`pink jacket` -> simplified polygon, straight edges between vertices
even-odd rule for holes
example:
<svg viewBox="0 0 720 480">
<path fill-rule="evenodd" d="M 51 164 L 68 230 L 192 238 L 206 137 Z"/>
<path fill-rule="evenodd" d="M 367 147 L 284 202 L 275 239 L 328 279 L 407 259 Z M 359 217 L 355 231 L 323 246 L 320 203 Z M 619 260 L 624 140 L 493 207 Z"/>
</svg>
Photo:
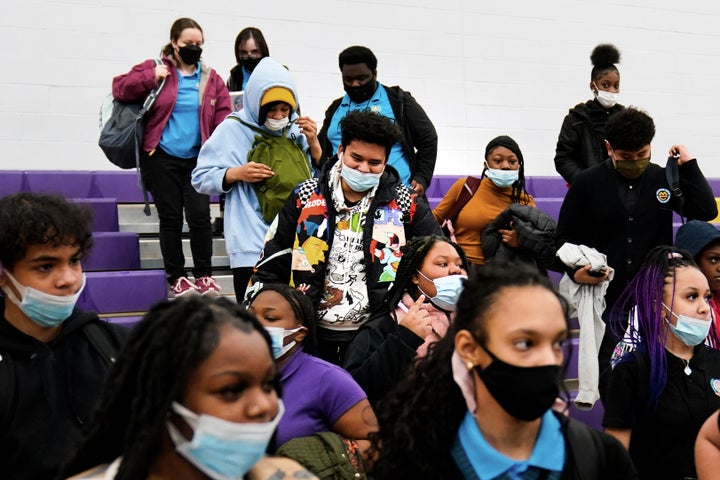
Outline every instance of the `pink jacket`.
<svg viewBox="0 0 720 480">
<path fill-rule="evenodd" d="M 199 113 L 200 117 L 201 143 L 205 142 L 216 128 L 231 111 L 229 93 L 222 78 L 212 69 L 201 62 L 200 87 L 199 85 L 200 104 Z M 171 115 L 178 92 L 178 75 L 174 60 L 166 56 L 162 60 L 168 68 L 169 72 L 164 86 L 155 103 L 146 116 L 143 144 L 143 151 L 152 152 L 159 143 L 164 129 Z M 112 94 L 118 100 L 128 102 L 143 100 L 157 84 L 155 77 L 155 61 L 151 59 L 134 66 L 127 74 L 119 75 L 113 79 Z"/>
<path fill-rule="evenodd" d="M 418 358 L 426 356 L 428 347 L 439 340 L 444 337 L 449 327 L 451 319 L 448 314 L 438 309 L 432 304 L 426 301 L 420 308 L 427 311 L 431 320 L 432 330 L 425 338 L 425 342 L 417 348 L 416 353 Z M 398 306 L 395 311 L 396 317 L 399 325 L 406 315 L 407 310 L 414 304 L 415 300 L 406 292 L 400 301 L 404 307 Z"/>
</svg>

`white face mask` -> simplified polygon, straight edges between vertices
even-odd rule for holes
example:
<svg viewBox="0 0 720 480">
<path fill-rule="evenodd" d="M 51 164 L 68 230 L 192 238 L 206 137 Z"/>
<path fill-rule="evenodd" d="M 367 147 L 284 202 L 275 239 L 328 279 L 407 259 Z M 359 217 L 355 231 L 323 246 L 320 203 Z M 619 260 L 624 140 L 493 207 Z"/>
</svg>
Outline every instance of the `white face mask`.
<svg viewBox="0 0 720 480">
<path fill-rule="evenodd" d="M 267 117 L 264 123 L 265 127 L 272 131 L 279 131 L 286 127 L 289 123 L 289 116 L 278 120 Z"/>
<path fill-rule="evenodd" d="M 595 97 L 600 104 L 606 109 L 608 109 L 616 105 L 619 99 L 619 93 L 608 92 L 601 90 L 595 85 L 596 88 Z"/>
<path fill-rule="evenodd" d="M 278 413 L 272 421 L 264 423 L 240 423 L 227 421 L 207 414 L 197 414 L 176 402 L 172 402 L 172 410 L 185 420 L 193 430 L 192 440 L 188 441 L 169 420 L 165 425 L 178 453 L 213 480 L 240 480 L 264 455 L 274 431 L 284 412 L 284 405 L 278 398 Z"/>
</svg>

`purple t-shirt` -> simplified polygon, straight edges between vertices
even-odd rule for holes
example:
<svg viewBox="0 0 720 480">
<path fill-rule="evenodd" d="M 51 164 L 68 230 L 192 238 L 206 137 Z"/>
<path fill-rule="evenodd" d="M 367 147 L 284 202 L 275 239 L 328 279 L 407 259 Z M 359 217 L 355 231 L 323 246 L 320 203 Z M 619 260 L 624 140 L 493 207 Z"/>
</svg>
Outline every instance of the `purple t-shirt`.
<svg viewBox="0 0 720 480">
<path fill-rule="evenodd" d="M 365 393 L 348 372 L 337 366 L 305 353 L 300 348 L 280 370 L 285 412 L 276 429 L 276 443 L 278 447 L 292 439 L 330 430 L 339 418 L 360 401 L 367 398 Z"/>
</svg>

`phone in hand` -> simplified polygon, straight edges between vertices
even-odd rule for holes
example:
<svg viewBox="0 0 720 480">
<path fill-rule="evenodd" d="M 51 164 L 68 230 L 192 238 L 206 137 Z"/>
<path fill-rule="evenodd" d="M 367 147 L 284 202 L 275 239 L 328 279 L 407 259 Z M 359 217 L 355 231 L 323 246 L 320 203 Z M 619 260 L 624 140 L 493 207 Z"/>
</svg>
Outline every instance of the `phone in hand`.
<svg viewBox="0 0 720 480">
<path fill-rule="evenodd" d="M 606 269 L 604 268 L 602 268 L 598 270 L 589 270 L 588 273 L 590 276 L 597 277 L 602 277 L 605 275 L 606 271 Z"/>
</svg>

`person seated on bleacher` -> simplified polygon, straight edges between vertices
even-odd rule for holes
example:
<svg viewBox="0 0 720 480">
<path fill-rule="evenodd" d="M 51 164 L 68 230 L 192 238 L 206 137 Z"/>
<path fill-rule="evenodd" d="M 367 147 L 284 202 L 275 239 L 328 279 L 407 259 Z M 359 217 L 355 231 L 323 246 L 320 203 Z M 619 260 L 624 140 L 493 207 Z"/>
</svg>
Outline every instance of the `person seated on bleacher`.
<svg viewBox="0 0 720 480">
<path fill-rule="evenodd" d="M 389 152 L 401 135 L 398 127 L 387 117 L 365 110 L 352 110 L 341 121 L 342 139 L 337 156 L 324 164 L 322 176 L 301 183 L 292 193 L 269 230 L 267 241 L 253 277 L 253 289 L 258 289 L 264 283 L 291 283 L 309 296 L 318 315 L 318 356 L 331 363 L 342 364 L 345 350 L 364 320 L 366 313 L 379 305 L 395 278 L 395 273 L 402 254 L 400 248 L 414 236 L 442 233 L 426 203 L 401 182 L 396 170 L 387 164 Z"/>
<path fill-rule="evenodd" d="M 480 179 L 473 177 L 459 178 L 432 212 L 439 224 L 450 219 L 456 241 L 465 252 L 471 265 L 480 265 L 486 262 L 482 247 L 482 233 L 509 205 L 516 204 L 535 206 L 534 198 L 528 194 L 525 187 L 524 162 L 522 153 L 516 141 L 508 136 L 498 136 L 488 143 L 485 150 L 485 161 Z M 517 230 L 510 225 L 507 229 L 498 230 L 502 237 L 502 243 L 512 248 L 519 248 Z M 458 202 L 462 209 L 453 208 Z"/>
<path fill-rule="evenodd" d="M 315 345 L 315 315 L 309 298 L 294 288 L 281 284 L 267 284 L 252 297 L 248 310 L 255 315 L 271 336 L 274 356 L 277 362 L 286 410 L 277 427 L 275 444 L 278 448 L 288 441 L 299 437 L 310 436 L 316 433 L 331 431 L 350 439 L 367 439 L 369 433 L 377 429 L 376 418 L 365 393 L 348 372 L 340 367 L 313 356 Z"/>
<path fill-rule="evenodd" d="M 655 134 L 655 126 L 652 118 L 645 112 L 630 106 L 613 114 L 607 124 L 605 142 L 609 158 L 602 163 L 581 172 L 576 176 L 563 201 L 557 227 L 558 249 L 566 242 L 593 248 L 607 256 L 607 264 L 615 271 L 605 295 L 606 306 L 603 317 L 607 326 L 598 356 L 600 377 L 599 390 L 602 400 L 610 368 L 610 356 L 619 339 L 613 332 L 623 332 L 627 324 L 627 312 L 613 313 L 613 307 L 619 295 L 635 275 L 649 250 L 660 245 L 671 245 L 673 241 L 673 210 L 691 219 L 709 220 L 717 216 L 717 207 L 712 190 L 699 168 L 697 161 L 682 144 L 670 146 L 669 155 L 676 156 L 682 200 L 671 191 L 665 168 L 650 162 L 651 154 L 651 142 Z M 596 284 L 606 280 L 608 272 L 590 272 L 591 264 L 579 269 L 567 268 L 568 276 L 578 284 Z"/>
<path fill-rule="evenodd" d="M 625 354 L 615 366 L 610 376 L 605 399 L 603 425 L 608 433 L 619 439 L 628 449 L 641 479 L 684 479 L 696 477 L 693 453 L 695 439 L 705 419 L 720 407 L 720 352 L 704 344 L 711 325 L 710 289 L 706 278 L 687 252 L 668 246 L 660 246 L 650 251 L 639 271 L 618 300 L 616 309 L 624 312 L 634 308 L 637 324 L 626 333 L 627 343 L 635 350 Z"/>
<path fill-rule="evenodd" d="M 523 263 L 494 262 L 479 267 L 465 284 L 457 305 L 456 316 L 447 334 L 431 348 L 427 356 L 420 359 L 378 408 L 379 432 L 371 441 L 379 451 L 371 473 L 376 480 L 430 479 L 434 480 L 530 478 L 535 479 L 637 479 L 627 452 L 617 440 L 576 420 L 555 412 L 551 408 L 559 394 L 563 371 L 563 345 L 569 331 L 566 302 L 555 290 L 547 277 Z"/>
<path fill-rule="evenodd" d="M 108 370 L 127 334 L 127 329 L 100 320 L 96 314 L 74 308 L 86 282 L 81 263 L 91 247 L 92 212 L 59 196 L 22 193 L 0 198 L 0 287 L 4 295 L 0 302 L 0 476 L 19 480 L 55 478 L 63 459 L 80 438 L 81 429 L 89 420 Z"/>
<path fill-rule="evenodd" d="M 171 480 L 207 478 L 212 479 L 242 479 L 249 473 L 249 479 L 292 478 L 316 478 L 292 460 L 266 457 L 265 452 L 284 410 L 279 394 L 278 371 L 271 353 L 271 339 L 260 323 L 242 308 L 226 299 L 192 296 L 171 301 L 164 301 L 153 307 L 135 327 L 110 376 L 99 405 L 82 443 L 64 468 L 65 476 L 84 472 L 72 478 L 130 480 L 142 479 Z"/>
<path fill-rule="evenodd" d="M 344 366 L 365 391 L 372 404 L 376 405 L 405 376 L 415 359 L 426 355 L 429 346 L 442 338 L 448 330 L 464 280 L 467 279 L 467 258 L 461 248 L 444 237 L 436 236 L 425 236 L 412 239 L 403 249 L 403 256 L 398 267 L 395 282 L 380 306 L 360 329 L 348 348 Z"/>
</svg>

